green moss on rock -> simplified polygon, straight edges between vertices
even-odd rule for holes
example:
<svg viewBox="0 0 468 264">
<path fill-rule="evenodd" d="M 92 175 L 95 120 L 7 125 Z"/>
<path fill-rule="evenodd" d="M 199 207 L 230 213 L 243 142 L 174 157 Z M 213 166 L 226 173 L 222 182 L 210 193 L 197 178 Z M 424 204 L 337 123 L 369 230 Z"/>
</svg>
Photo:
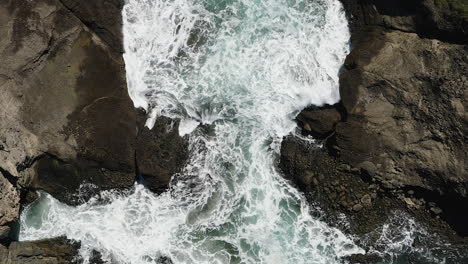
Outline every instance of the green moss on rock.
<svg viewBox="0 0 468 264">
<path fill-rule="evenodd" d="M 439 8 L 448 9 L 465 18 L 468 18 L 468 1 L 466 0 L 435 0 L 435 3 Z"/>
</svg>

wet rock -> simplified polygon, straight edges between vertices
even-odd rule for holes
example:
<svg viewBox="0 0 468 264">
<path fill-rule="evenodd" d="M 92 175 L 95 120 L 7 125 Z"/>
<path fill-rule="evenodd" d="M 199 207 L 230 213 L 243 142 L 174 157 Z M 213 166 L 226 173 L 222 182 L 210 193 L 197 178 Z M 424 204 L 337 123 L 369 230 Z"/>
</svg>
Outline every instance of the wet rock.
<svg viewBox="0 0 468 264">
<path fill-rule="evenodd" d="M 104 264 L 107 263 L 102 260 L 102 254 L 99 252 L 95 250 L 94 249 L 91 253 L 91 256 L 89 258 L 89 263 L 92 264 Z"/>
<path fill-rule="evenodd" d="M 156 142 L 145 148 L 138 148 L 138 161 L 143 172 L 152 177 L 155 188 L 162 188 L 176 171 L 173 164 L 183 161 L 186 154 L 186 145 L 177 145 L 182 141 L 177 134 L 158 131 L 141 130 L 137 120 L 137 115 L 127 90 L 121 30 L 123 0 L 99 0 L 93 1 L 53 0 L 21 1 L 8 0 L 0 2 L 0 56 L 2 60 L 0 67 L 0 171 L 0 241 L 6 245 L 12 241 L 3 239 L 9 236 L 18 218 L 20 203 L 27 204 L 35 199 L 35 189 L 45 190 L 61 201 L 73 205 L 81 203 L 102 190 L 127 188 L 133 186 L 137 173 L 135 152 L 137 139 L 149 144 L 154 140 L 165 146 L 155 147 Z M 77 248 L 66 241 L 56 239 L 33 242 L 13 242 L 8 249 L 0 246 L 0 264 L 5 259 L 10 263 L 73 263 Z M 161 158 L 154 163 L 154 156 Z M 168 120 L 162 119 L 165 124 L 170 124 Z M 141 133 L 137 136 L 138 128 Z"/>
<path fill-rule="evenodd" d="M 7 249 L 0 250 L 0 263 L 11 264 L 61 264 L 80 263 L 78 256 L 79 243 L 73 242 L 64 238 L 58 238 L 54 239 L 51 239 L 36 241 L 12 242 Z"/>
<path fill-rule="evenodd" d="M 410 207 L 416 207 L 416 205 L 412 199 L 407 197 L 403 198 L 404 202 Z"/>
<path fill-rule="evenodd" d="M 337 106 L 325 106 L 323 107 L 309 107 L 300 112 L 296 118 L 300 123 L 302 127 L 304 132 L 308 133 L 318 138 L 323 138 L 329 135 L 333 132 L 336 125 L 342 118 Z"/>
<path fill-rule="evenodd" d="M 173 264 L 172 260 L 168 257 L 164 256 L 159 257 L 156 261 L 156 263 L 161 264 Z"/>
<path fill-rule="evenodd" d="M 312 183 L 312 184 L 317 185 L 319 184 L 319 181 L 314 173 L 310 171 L 307 171 L 303 179 L 303 184 L 304 184 L 308 185 Z"/>
<path fill-rule="evenodd" d="M 58 0 L 20 1 L 7 0 L 0 3 L 1 28 L 0 53 L 3 60 L 0 69 L 0 84 L 2 91 L 0 104 L 4 110 L 0 119 L 0 141 L 4 150 L 0 152 L 1 168 L 18 178 L 18 183 L 21 187 L 38 188 L 49 185 L 50 175 L 58 175 L 63 171 L 83 172 L 91 168 L 92 173 L 80 173 L 64 175 L 76 177 L 73 181 L 84 182 L 107 181 L 105 188 L 117 188 L 131 186 L 135 177 L 134 156 L 135 130 L 136 118 L 132 103 L 127 92 L 123 58 L 120 53 L 111 48 L 99 35 L 86 25 Z M 76 192 L 76 184 L 68 186 L 61 183 L 58 192 Z M 108 175 L 99 175 L 94 172 L 99 168 L 107 168 Z M 50 166 L 50 157 L 59 161 L 54 166 Z M 47 169 L 47 174 L 38 173 L 38 167 L 43 172 Z M 47 163 L 39 166 L 38 162 Z M 119 29 L 115 34 L 121 34 Z"/>
<path fill-rule="evenodd" d="M 371 208 L 372 206 L 372 200 L 371 195 L 367 194 L 363 196 L 360 200 L 362 204 L 365 208 Z"/>
<path fill-rule="evenodd" d="M 442 213 L 443 212 L 442 209 L 441 209 L 437 207 L 431 207 L 430 209 L 434 214 L 438 215 Z"/>
<path fill-rule="evenodd" d="M 18 220 L 19 216 L 20 204 L 20 198 L 19 193 L 16 189 L 0 171 L 0 242 L 4 242 L 8 240 L 11 225 Z"/>
<path fill-rule="evenodd" d="M 466 8 L 463 4 L 459 5 L 452 5 L 454 1 L 440 0 L 442 1 L 422 0 L 409 1 L 405 0 L 388 1 L 370 0 L 366 1 L 352 0 L 340 0 L 344 5 L 346 10 L 352 33 L 352 40 L 359 38 L 363 30 L 369 26 L 378 26 L 386 29 L 404 32 L 416 33 L 426 38 L 439 39 L 449 42 L 455 42 L 460 43 L 468 41 L 468 33 L 466 30 L 468 23 L 468 16 Z"/>
<path fill-rule="evenodd" d="M 355 255 L 348 256 L 344 258 L 347 261 L 349 261 L 349 263 L 358 264 L 370 264 L 383 263 L 383 261 L 382 257 L 377 254 L 353 254 Z"/>
<path fill-rule="evenodd" d="M 363 208 L 364 207 L 360 204 L 355 204 L 353 207 L 353 211 L 358 212 L 362 210 Z"/>
<path fill-rule="evenodd" d="M 282 143 L 279 167 L 284 172 L 284 176 L 289 179 L 294 183 L 303 191 L 307 193 L 307 198 L 314 204 L 318 203 L 325 213 L 329 223 L 333 225 L 340 223 L 340 214 L 347 214 L 350 218 L 350 227 L 344 226 L 339 227 L 356 234 L 364 234 L 373 230 L 386 220 L 385 212 L 389 212 L 399 207 L 396 203 L 384 197 L 379 199 L 375 190 L 366 182 L 357 173 L 357 175 L 350 171 L 345 171 L 337 169 L 341 162 L 331 156 L 323 149 L 305 144 L 300 139 L 293 137 L 285 137 Z M 313 181 L 307 184 L 307 179 L 310 174 L 318 175 L 322 177 L 315 182 Z M 358 211 L 353 210 L 355 204 Z M 372 210 L 361 210 L 367 208 Z"/>
<path fill-rule="evenodd" d="M 7 249 L 4 245 L 0 244 L 0 256 L 2 256 L 2 257 L 6 255 L 7 253 Z"/>
<path fill-rule="evenodd" d="M 377 169 L 373 162 L 367 161 L 361 162 L 358 166 L 363 172 L 370 176 L 374 176 Z"/>
<path fill-rule="evenodd" d="M 21 205 L 26 206 L 35 201 L 39 198 L 38 192 L 36 191 L 25 189 L 26 190 L 22 190 L 21 203 Z"/>
<path fill-rule="evenodd" d="M 121 32 L 122 30 L 122 17 L 121 13 L 124 4 L 124 0 L 88 1 L 70 0 L 60 0 L 60 2 L 76 16 L 84 24 L 92 31 L 98 35 L 108 46 L 117 52 L 123 52 L 123 37 Z"/>
<path fill-rule="evenodd" d="M 0 226 L 0 241 L 6 241 L 8 240 L 11 229 L 9 226 Z"/>
<path fill-rule="evenodd" d="M 187 162 L 188 156 L 188 139 L 180 136 L 178 130 L 179 120 L 175 120 L 165 117 L 159 117 L 151 130 L 143 125 L 140 127 L 137 138 L 136 155 L 136 160 L 142 183 L 148 188 L 153 191 L 158 192 L 164 191 L 167 187 L 173 175 L 181 171 Z M 144 114 L 140 113 L 143 121 L 144 119 Z"/>
<path fill-rule="evenodd" d="M 100 191 L 110 189 L 127 188 L 133 185 L 135 178 L 134 173 L 129 173 L 117 171 L 104 170 L 98 165 L 90 163 L 85 163 L 65 162 L 53 156 L 46 155 L 38 161 L 35 166 L 37 175 L 28 186 L 35 189 L 44 190 L 59 200 L 70 205 L 76 205 L 80 204 L 99 193 Z"/>
<path fill-rule="evenodd" d="M 457 240 L 453 230 L 462 236 L 468 233 L 461 223 L 465 219 L 465 204 L 468 192 L 468 155 L 465 151 L 468 131 L 466 114 L 468 81 L 465 76 L 468 70 L 466 18 L 429 0 L 405 1 L 370 1 L 342 0 L 350 22 L 353 49 L 345 60 L 345 70 L 340 73 L 340 93 L 343 107 L 342 116 L 326 139 L 324 151 L 314 150 L 311 146 L 290 137 L 284 139 L 281 149 L 280 166 L 286 177 L 296 183 L 300 189 L 307 193 L 308 198 L 323 209 L 328 223 L 334 224 L 339 213 L 346 214 L 351 225 L 340 228 L 362 237 L 383 224 L 396 209 L 407 212 L 438 234 L 450 240 Z M 317 184 L 304 184 L 304 170 L 311 170 L 328 179 Z M 312 130 L 312 126 L 298 119 L 303 130 Z M 418 191 L 409 195 L 420 199 L 404 197 L 403 193 L 409 189 Z M 424 199 L 437 200 L 434 206 L 426 207 Z M 429 210 L 437 207 L 443 211 L 436 217 Z M 362 263 L 374 263 L 364 259 Z M 340 184 L 331 184 L 336 179 Z M 373 243 L 371 237 L 366 243 Z"/>
</svg>

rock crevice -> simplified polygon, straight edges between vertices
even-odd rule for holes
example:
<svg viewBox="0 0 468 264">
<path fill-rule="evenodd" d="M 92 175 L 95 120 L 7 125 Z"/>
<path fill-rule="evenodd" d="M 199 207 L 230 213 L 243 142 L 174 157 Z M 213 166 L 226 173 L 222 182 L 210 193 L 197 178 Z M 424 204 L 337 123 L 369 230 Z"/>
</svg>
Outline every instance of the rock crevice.
<svg viewBox="0 0 468 264">
<path fill-rule="evenodd" d="M 468 193 L 468 156 L 467 152 L 468 118 L 466 111 L 468 97 L 468 59 L 467 18 L 451 10 L 436 6 L 433 1 L 419 0 L 401 1 L 342 0 L 349 19 L 353 49 L 346 59 L 344 66 L 346 70 L 340 73 L 340 89 L 341 101 L 335 109 L 310 107 L 301 112 L 296 119 L 303 132 L 321 139 L 317 132 L 326 127 L 329 136 L 322 140 L 325 148 L 319 149 L 291 137 L 286 138 L 282 144 L 280 166 L 286 176 L 292 180 L 314 200 L 319 202 L 332 219 L 342 212 L 349 216 L 351 223 L 351 232 L 360 235 L 366 234 L 385 222 L 394 210 L 401 210 L 409 213 L 443 236 L 458 242 L 453 230 L 460 236 L 466 236 L 466 228 L 458 223 L 468 217 L 465 205 Z M 346 118 L 322 118 L 331 112 L 345 113 Z"/>
<path fill-rule="evenodd" d="M 145 177 L 155 179 L 152 183 L 148 180 L 148 187 L 153 190 L 161 191 L 168 187 L 169 178 L 185 165 L 187 142 L 175 132 L 166 133 L 157 129 L 149 130 L 138 120 L 146 117 L 135 108 L 128 94 L 123 56 L 122 15 L 123 0 L 78 1 L 74 0 L 48 0 L 26 1 L 7 0 L 0 3 L 0 55 L 2 62 L 0 69 L 0 170 L 0 210 L 6 210 L 0 217 L 0 242 L 8 245 L 11 241 L 10 227 L 18 220 L 20 203 L 26 203 L 33 199 L 35 190 L 45 190 L 61 201 L 75 206 L 101 190 L 129 188 L 133 186 L 137 172 L 136 161 L 145 173 Z M 153 154 L 164 153 L 168 156 L 165 160 L 154 160 Z M 158 120 L 164 124 L 172 122 L 163 118 Z M 93 187 L 83 191 L 82 184 Z M 149 164 L 156 168 L 147 168 Z"/>
</svg>

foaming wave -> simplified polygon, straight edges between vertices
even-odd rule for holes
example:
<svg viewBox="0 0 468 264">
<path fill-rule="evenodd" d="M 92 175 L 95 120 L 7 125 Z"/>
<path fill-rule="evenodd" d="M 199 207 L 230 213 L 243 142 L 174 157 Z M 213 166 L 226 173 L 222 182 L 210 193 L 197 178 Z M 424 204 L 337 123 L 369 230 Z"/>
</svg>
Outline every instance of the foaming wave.
<svg viewBox="0 0 468 264">
<path fill-rule="evenodd" d="M 64 235 L 82 242 L 82 254 L 85 258 L 94 249 L 102 253 L 105 259 L 126 263 L 155 263 L 162 257 L 168 257 L 175 263 L 337 263 L 342 256 L 362 252 L 351 240 L 338 230 L 310 216 L 310 208 L 301 194 L 287 183 L 276 170 L 275 161 L 279 154 L 282 138 L 296 128 L 293 118 L 299 110 L 310 104 L 335 103 L 338 99 L 338 71 L 348 50 L 349 35 L 344 14 L 338 0 L 249 0 L 218 1 L 214 0 L 129 0 L 124 8 L 125 57 L 129 92 L 136 107 L 144 107 L 150 115 L 147 124 L 150 128 L 160 115 L 183 119 L 179 134 L 189 134 L 190 160 L 182 172 L 174 177 L 168 192 L 156 196 L 138 184 L 132 194 L 122 195 L 108 193 L 109 203 L 101 204 L 92 201 L 77 207 L 67 207 L 45 194 L 37 204 L 26 209 L 22 216 L 21 235 L 22 240 Z M 211 126 L 214 135 L 208 135 L 195 129 L 199 123 Z M 39 225 L 33 219 L 35 210 L 43 211 Z"/>
<path fill-rule="evenodd" d="M 428 232 L 425 226 L 418 222 L 406 213 L 401 211 L 396 211 L 383 226 L 370 233 L 361 241 L 369 247 L 367 254 L 381 256 L 383 263 L 394 264 L 423 263 L 452 264 L 465 263 L 468 259 L 468 252 L 463 245 L 457 246 L 447 242 L 436 234 Z"/>
</svg>

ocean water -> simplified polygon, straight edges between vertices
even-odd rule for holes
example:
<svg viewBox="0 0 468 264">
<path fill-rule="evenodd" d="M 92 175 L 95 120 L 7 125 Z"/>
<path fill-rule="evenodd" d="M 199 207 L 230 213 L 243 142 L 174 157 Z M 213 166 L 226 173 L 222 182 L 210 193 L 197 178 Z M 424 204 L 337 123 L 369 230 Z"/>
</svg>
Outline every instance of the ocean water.
<svg viewBox="0 0 468 264">
<path fill-rule="evenodd" d="M 299 192 L 283 179 L 276 167 L 282 138 L 295 131 L 294 116 L 307 105 L 333 104 L 339 100 L 338 73 L 346 55 L 349 51 L 349 33 L 344 12 L 339 0 L 128 0 L 123 10 L 126 67 L 129 93 L 136 107 L 142 107 L 150 114 L 146 125 L 152 128 L 157 117 L 164 116 L 181 119 L 179 134 L 189 136 L 190 159 L 182 172 L 174 176 L 169 191 L 156 195 L 137 183 L 132 190 L 122 193 L 113 191 L 101 193 L 108 202 L 104 204 L 95 199 L 76 207 L 66 206 L 44 192 L 38 201 L 24 210 L 21 219 L 20 240 L 30 240 L 64 235 L 82 243 L 81 254 L 85 261 L 94 249 L 102 253 L 103 259 L 115 263 L 163 263 L 169 258 L 174 263 L 339 263 L 342 256 L 363 252 L 351 239 L 340 231 L 311 216 L 311 211 L 319 209 L 310 207 Z M 205 134 L 195 129 L 200 124 L 211 126 L 213 133 Z"/>
</svg>

